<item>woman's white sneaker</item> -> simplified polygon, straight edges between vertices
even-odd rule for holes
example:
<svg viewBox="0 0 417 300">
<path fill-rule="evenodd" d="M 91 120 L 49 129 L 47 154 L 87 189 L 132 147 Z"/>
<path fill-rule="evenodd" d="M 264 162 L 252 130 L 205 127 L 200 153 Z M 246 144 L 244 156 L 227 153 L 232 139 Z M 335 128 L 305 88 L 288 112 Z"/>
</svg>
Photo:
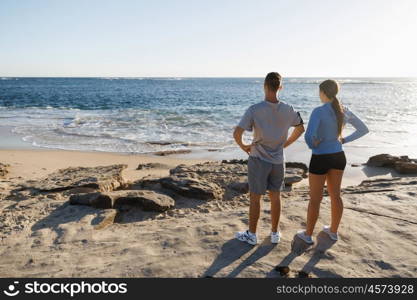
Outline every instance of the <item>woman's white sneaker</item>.
<svg viewBox="0 0 417 300">
<path fill-rule="evenodd" d="M 243 242 L 247 242 L 248 244 L 255 245 L 257 244 L 257 239 L 256 234 L 253 234 L 247 230 L 243 232 L 237 232 L 235 236 L 237 239 Z"/>
<path fill-rule="evenodd" d="M 330 226 L 326 225 L 323 228 L 323 232 L 325 232 L 330 238 L 331 239 L 334 241 L 338 241 L 338 235 L 337 231 L 336 233 L 330 231 Z"/>
<path fill-rule="evenodd" d="M 310 236 L 306 235 L 305 231 L 303 230 L 301 230 L 297 232 L 296 236 L 308 244 L 310 244 L 310 245 L 314 243 L 312 236 Z"/>
<path fill-rule="evenodd" d="M 281 236 L 281 234 L 278 230 L 278 232 L 271 232 L 271 243 L 276 244 L 280 242 Z"/>
</svg>

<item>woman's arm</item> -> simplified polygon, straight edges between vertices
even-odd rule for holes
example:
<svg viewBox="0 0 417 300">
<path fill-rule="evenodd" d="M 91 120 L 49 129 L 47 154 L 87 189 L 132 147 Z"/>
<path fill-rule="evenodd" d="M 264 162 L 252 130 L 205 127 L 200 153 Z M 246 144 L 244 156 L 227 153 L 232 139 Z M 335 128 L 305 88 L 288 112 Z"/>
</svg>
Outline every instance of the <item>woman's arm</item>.
<svg viewBox="0 0 417 300">
<path fill-rule="evenodd" d="M 352 112 L 346 108 L 345 109 L 345 118 L 346 122 L 352 125 L 355 129 L 353 133 L 346 137 L 342 139 L 342 142 L 345 143 L 351 142 L 367 134 L 369 131 L 368 127 L 364 124 L 362 120 L 361 120 Z"/>
<path fill-rule="evenodd" d="M 307 129 L 305 133 L 305 140 L 307 144 L 310 149 L 316 148 L 319 143 L 318 136 L 317 138 L 317 133 L 320 123 L 320 113 L 318 109 L 316 109 L 318 108 L 314 109 L 311 115 L 309 120 Z"/>
</svg>

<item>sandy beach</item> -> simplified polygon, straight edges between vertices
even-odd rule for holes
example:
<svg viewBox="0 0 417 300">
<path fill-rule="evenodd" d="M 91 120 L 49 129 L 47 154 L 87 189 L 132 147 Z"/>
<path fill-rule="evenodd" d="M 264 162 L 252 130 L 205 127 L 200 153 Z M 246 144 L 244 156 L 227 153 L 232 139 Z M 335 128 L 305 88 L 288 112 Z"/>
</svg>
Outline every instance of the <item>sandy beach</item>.
<svg viewBox="0 0 417 300">
<path fill-rule="evenodd" d="M 414 176 L 388 176 L 389 170 L 379 169 L 374 172 L 382 174 L 355 186 L 345 187 L 343 193 L 345 209 L 340 231 L 340 240 L 335 244 L 319 229 L 329 221 L 329 199 L 325 196 L 316 230 L 317 244 L 310 248 L 293 236 L 297 230 L 303 228 L 308 200 L 308 191 L 304 180 L 293 184 L 291 189 L 283 193 L 283 208 L 280 227 L 283 237 L 279 245 L 272 245 L 269 240 L 269 202 L 264 198 L 259 228 L 260 245 L 253 247 L 233 239 L 235 232 L 247 228 L 248 196 L 240 184 L 245 181 L 245 165 L 240 162 L 216 162 L 165 156 L 125 155 L 106 153 L 46 150 L 0 150 L 0 161 L 9 172 L 0 180 L 1 241 L 0 248 L 0 277 L 283 277 L 299 277 L 301 271 L 312 277 L 417 277 L 417 239 L 414 234 L 417 228 L 417 182 Z M 167 207 L 158 202 L 157 211 L 123 205 L 111 209 L 96 208 L 90 205 L 71 205 L 69 200 L 80 194 L 110 194 L 143 191 L 168 195 L 176 205 Z M 100 187 L 67 187 L 64 180 L 56 180 L 61 171 L 55 174 L 53 183 L 59 187 L 52 190 L 50 180 L 46 189 L 43 179 L 60 169 L 82 166 L 87 168 L 125 164 L 114 190 Z M 175 176 L 191 181 L 187 189 L 172 189 L 174 184 L 180 185 Z M 273 270 L 277 265 L 290 267 L 290 272 L 285 275 Z M 93 173 L 79 173 L 88 175 L 85 180 L 95 180 Z"/>
</svg>

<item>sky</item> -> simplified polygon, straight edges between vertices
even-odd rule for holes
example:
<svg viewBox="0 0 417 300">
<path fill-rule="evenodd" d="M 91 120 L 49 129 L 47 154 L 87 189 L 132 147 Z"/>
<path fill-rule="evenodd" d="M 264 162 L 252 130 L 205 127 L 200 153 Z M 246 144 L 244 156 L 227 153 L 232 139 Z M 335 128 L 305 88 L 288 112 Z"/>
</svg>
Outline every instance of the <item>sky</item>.
<svg viewBox="0 0 417 300">
<path fill-rule="evenodd" d="M 276 71 L 287 77 L 417 77 L 417 0 L 285 0 L 250 0 L 192 0 L 151 0 L 147 1 L 135 0 L 75 0 L 67 1 L 45 0 L 0 0 L 0 76 L 7 77 L 28 76 L 123 77 L 263 77 L 267 72 Z"/>
</svg>

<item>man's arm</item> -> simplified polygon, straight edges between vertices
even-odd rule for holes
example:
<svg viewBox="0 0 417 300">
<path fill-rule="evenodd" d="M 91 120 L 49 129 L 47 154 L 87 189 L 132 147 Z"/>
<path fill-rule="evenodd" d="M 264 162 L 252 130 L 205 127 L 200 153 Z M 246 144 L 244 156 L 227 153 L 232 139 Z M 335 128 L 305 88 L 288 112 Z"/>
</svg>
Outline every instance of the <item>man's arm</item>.
<svg viewBox="0 0 417 300">
<path fill-rule="evenodd" d="M 234 129 L 233 136 L 236 142 L 242 150 L 249 154 L 250 153 L 251 145 L 245 145 L 242 141 L 242 137 L 244 130 L 244 129 L 238 126 Z"/>
<path fill-rule="evenodd" d="M 290 136 L 284 144 L 284 148 L 288 147 L 290 145 L 298 139 L 304 132 L 305 131 L 304 126 L 305 125 L 301 124 L 297 126 L 296 126 Z"/>
</svg>

